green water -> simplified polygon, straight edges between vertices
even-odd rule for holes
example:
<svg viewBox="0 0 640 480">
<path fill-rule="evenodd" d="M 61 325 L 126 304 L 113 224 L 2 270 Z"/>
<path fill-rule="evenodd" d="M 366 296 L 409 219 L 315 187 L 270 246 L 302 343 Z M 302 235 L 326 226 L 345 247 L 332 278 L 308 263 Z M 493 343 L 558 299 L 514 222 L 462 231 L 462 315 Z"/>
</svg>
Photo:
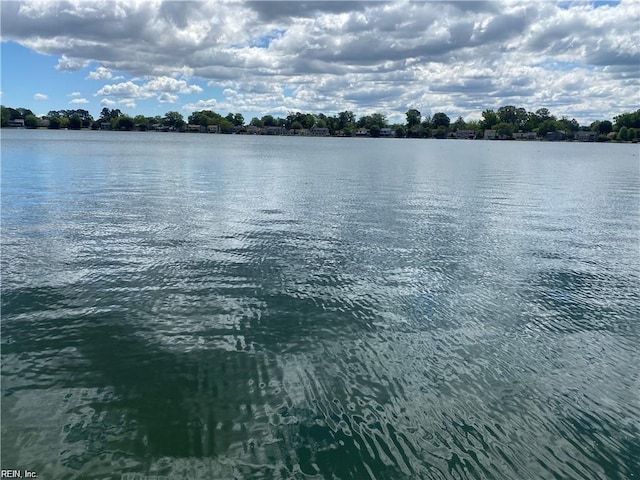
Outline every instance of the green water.
<svg viewBox="0 0 640 480">
<path fill-rule="evenodd" d="M 41 479 L 129 479 L 158 478 L 233 479 L 640 479 L 640 324 L 640 165 L 637 145 L 223 136 L 219 135 L 2 130 L 1 469 L 34 470 Z"/>
</svg>

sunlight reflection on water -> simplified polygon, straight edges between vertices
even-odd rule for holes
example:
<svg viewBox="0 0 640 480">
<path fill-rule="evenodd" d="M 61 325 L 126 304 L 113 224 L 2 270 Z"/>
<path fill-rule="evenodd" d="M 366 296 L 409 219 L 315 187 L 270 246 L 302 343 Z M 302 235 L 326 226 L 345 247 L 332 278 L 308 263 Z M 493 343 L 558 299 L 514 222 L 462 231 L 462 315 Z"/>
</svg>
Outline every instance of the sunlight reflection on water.
<svg viewBox="0 0 640 480">
<path fill-rule="evenodd" d="M 632 146 L 478 142 L 271 138 L 239 136 L 12 131 L 3 136 L 2 187 L 2 467 L 30 468 L 53 478 L 113 478 L 158 475 L 204 478 L 628 478 L 639 471 L 638 398 L 638 237 L 640 194 L 638 167 Z"/>
</svg>

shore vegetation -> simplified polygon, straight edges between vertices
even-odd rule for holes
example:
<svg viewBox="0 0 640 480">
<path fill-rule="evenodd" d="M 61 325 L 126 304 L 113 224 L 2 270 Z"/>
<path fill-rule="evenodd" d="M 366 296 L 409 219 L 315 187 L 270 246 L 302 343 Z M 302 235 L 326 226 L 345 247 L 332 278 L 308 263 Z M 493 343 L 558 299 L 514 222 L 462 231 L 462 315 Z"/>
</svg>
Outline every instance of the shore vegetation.
<svg viewBox="0 0 640 480">
<path fill-rule="evenodd" d="M 38 128 L 78 130 L 82 129 L 130 131 L 198 132 L 232 134 L 300 135 L 319 136 L 420 138 L 453 138 L 507 140 L 575 140 L 605 142 L 609 141 L 640 142 L 640 111 L 622 113 L 611 119 L 596 120 L 588 125 L 581 125 L 574 119 L 553 116 L 547 108 L 540 108 L 532 112 L 520 107 L 507 105 L 496 109 L 486 109 L 482 111 L 480 120 L 465 121 L 461 116 L 453 120 L 444 112 L 437 112 L 432 115 L 423 115 L 416 107 L 406 111 L 406 121 L 402 123 L 390 123 L 384 113 L 375 113 L 357 117 L 353 111 L 347 110 L 331 115 L 320 113 L 289 112 L 284 118 L 267 115 L 252 118 L 247 124 L 242 113 L 229 113 L 225 116 L 210 110 L 195 111 L 186 118 L 178 111 L 168 111 L 162 116 L 129 115 L 118 109 L 103 108 L 96 119 L 85 109 L 51 111 L 39 117 L 27 108 L 16 108 L 1 106 L 1 128 L 19 127 L 33 129 Z"/>
</svg>

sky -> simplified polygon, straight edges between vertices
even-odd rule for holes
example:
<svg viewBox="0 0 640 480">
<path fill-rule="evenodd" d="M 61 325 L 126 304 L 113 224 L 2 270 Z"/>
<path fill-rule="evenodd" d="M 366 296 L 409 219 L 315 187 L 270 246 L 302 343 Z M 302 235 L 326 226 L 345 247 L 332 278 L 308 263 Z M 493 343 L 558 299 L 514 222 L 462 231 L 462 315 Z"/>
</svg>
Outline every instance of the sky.
<svg viewBox="0 0 640 480">
<path fill-rule="evenodd" d="M 479 119 L 483 110 L 511 104 L 532 111 L 545 107 L 558 117 L 565 116 L 586 124 L 640 108 L 640 0 L 601 1 L 501 0 L 483 1 L 214 1 L 110 0 L 26 1 L 0 0 L 1 75 L 1 101 L 4 106 L 29 108 L 39 116 L 53 110 L 84 108 L 97 118 L 103 106 L 129 114 L 153 116 L 176 110 L 186 117 L 193 111 L 207 109 L 223 114 L 241 112 L 247 120 L 268 114 L 284 117 L 291 111 L 332 114 L 351 109 L 358 117 L 380 111 L 392 122 L 404 122 L 407 109 L 416 108 L 425 116 L 444 111 L 452 118 Z"/>
</svg>

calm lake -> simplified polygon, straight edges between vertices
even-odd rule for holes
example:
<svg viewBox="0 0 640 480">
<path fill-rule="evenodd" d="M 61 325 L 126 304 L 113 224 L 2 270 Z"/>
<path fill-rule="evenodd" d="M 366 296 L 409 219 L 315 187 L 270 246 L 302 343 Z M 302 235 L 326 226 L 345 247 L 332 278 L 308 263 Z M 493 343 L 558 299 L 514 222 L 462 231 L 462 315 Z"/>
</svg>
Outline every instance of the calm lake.
<svg viewBox="0 0 640 480">
<path fill-rule="evenodd" d="M 627 479 L 640 477 L 640 150 L 638 145 L 434 140 L 256 137 L 195 134 L 2 130 L 1 469 L 34 470 L 41 479 L 533 479 Z"/>
</svg>

